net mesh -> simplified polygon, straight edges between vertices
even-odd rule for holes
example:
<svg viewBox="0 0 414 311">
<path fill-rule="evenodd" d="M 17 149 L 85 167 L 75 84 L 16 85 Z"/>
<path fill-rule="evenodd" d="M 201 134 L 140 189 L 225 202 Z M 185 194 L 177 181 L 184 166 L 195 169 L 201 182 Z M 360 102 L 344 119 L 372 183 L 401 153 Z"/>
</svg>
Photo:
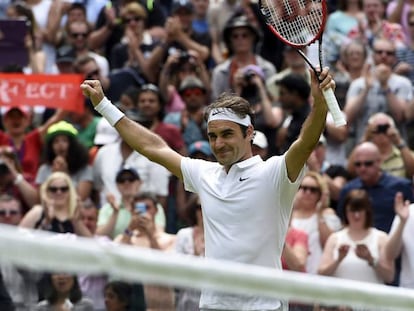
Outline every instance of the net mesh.
<svg viewBox="0 0 414 311">
<path fill-rule="evenodd" d="M 294 1 L 290 0 L 261 0 L 261 10 L 266 19 L 267 23 L 274 28 L 278 35 L 293 45 L 302 46 L 308 45 L 316 39 L 324 23 L 325 19 L 324 13 L 325 9 L 325 5 L 323 1 L 319 0 L 298 0 Z"/>
<path fill-rule="evenodd" d="M 0 224 L 0 264 L 13 264 L 25 269 L 55 271 L 64 271 L 76 273 L 87 273 L 93 275 L 107 274 L 114 278 L 168 286 L 202 289 L 212 289 L 229 293 L 254 295 L 278 298 L 305 303 L 317 303 L 329 306 L 338 305 L 353 305 L 352 310 L 414 310 L 414 291 L 407 289 L 341 279 L 278 270 L 229 262 L 163 253 L 159 251 L 111 243 L 95 239 L 80 238 L 69 235 L 56 235 L 45 232 L 18 229 Z M 343 310 L 324 307 L 318 310 Z"/>
</svg>

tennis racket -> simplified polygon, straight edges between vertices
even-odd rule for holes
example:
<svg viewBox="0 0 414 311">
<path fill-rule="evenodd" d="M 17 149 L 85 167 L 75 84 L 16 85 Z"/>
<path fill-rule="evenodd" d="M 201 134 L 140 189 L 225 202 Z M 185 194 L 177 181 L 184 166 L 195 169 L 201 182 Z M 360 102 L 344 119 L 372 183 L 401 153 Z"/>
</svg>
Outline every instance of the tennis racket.
<svg viewBox="0 0 414 311">
<path fill-rule="evenodd" d="M 322 36 L 328 14 L 326 0 L 259 0 L 259 6 L 267 24 L 273 33 L 286 44 L 295 48 L 298 53 L 302 56 L 318 77 L 320 74 L 313 65 L 306 55 L 300 49 L 314 43 L 317 39 L 319 42 L 319 66 L 323 69 L 322 58 Z M 322 91 L 329 110 L 332 115 L 336 127 L 347 124 L 343 116 L 332 88 Z"/>
</svg>

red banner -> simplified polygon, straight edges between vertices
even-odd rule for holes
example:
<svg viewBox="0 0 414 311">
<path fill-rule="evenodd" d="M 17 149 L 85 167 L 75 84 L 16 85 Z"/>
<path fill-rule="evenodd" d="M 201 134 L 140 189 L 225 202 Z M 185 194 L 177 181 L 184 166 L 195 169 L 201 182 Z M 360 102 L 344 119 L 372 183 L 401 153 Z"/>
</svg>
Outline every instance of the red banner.
<svg viewBox="0 0 414 311">
<path fill-rule="evenodd" d="M 73 74 L 50 75 L 42 74 L 32 74 L 28 75 L 22 74 L 6 74 L 0 73 L 0 106 L 20 106 L 24 105 L 31 106 L 43 106 L 51 108 L 61 108 L 68 111 L 82 113 L 84 110 L 84 98 L 80 86 L 84 79 L 83 75 Z"/>
</svg>

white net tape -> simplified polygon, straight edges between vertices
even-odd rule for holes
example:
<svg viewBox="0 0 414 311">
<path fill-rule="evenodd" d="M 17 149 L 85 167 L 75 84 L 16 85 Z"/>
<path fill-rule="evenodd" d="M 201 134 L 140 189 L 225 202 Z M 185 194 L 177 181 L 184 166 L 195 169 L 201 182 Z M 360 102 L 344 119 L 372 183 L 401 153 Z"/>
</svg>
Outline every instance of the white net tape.
<svg viewBox="0 0 414 311">
<path fill-rule="evenodd" d="M 403 310 L 414 310 L 414 291 L 407 289 L 304 274 L 277 270 L 228 262 L 179 255 L 140 248 L 133 246 L 119 245 L 97 239 L 88 239 L 65 235 L 55 235 L 46 232 L 18 229 L 0 224 L 0 262 L 10 263 L 36 270 L 61 271 L 76 273 L 107 274 L 113 277 L 149 283 L 190 287 L 199 289 L 206 288 L 241 294 L 251 294 L 307 302 L 318 302 L 326 304 L 347 305 L 376 309 Z"/>
</svg>

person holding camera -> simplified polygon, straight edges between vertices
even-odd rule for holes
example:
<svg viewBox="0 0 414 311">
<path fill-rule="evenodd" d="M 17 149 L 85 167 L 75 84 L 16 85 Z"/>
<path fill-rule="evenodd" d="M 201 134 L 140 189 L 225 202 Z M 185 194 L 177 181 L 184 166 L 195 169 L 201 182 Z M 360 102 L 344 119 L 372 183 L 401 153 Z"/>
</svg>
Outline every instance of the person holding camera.
<svg viewBox="0 0 414 311">
<path fill-rule="evenodd" d="M 399 131 L 395 124 L 394 119 L 385 113 L 380 112 L 373 115 L 369 118 L 366 130 L 364 136 L 364 141 L 371 141 L 377 146 L 380 152 L 382 161 L 381 168 L 390 174 L 396 176 L 411 179 L 414 174 L 414 155 L 401 136 Z M 352 173 L 355 169 L 351 160 L 349 163 L 349 169 Z"/>
<path fill-rule="evenodd" d="M 210 74 L 203 60 L 195 50 L 186 51 L 182 50 L 176 50 L 168 56 L 163 66 L 159 79 L 159 86 L 162 96 L 166 102 L 165 109 L 166 113 L 183 111 L 181 110 L 185 108 L 184 100 L 179 92 L 180 85 L 187 76 L 195 76 L 201 80 L 204 86 L 208 98 L 210 97 L 211 87 Z"/>
<path fill-rule="evenodd" d="M 236 15 L 229 19 L 223 31 L 223 37 L 229 53 L 229 58 L 225 61 L 214 68 L 212 75 L 212 100 L 216 99 L 221 93 L 230 91 L 235 93 L 239 78 L 237 74 L 238 70 L 249 65 L 255 65 L 261 68 L 265 80 L 275 74 L 276 70 L 273 64 L 266 60 L 256 53 L 256 49 L 261 39 L 261 33 L 249 21 L 246 15 Z"/>
<path fill-rule="evenodd" d="M 248 66 L 238 69 L 234 75 L 235 87 L 235 93 L 247 100 L 250 104 L 255 113 L 256 120 L 255 129 L 262 132 L 266 137 L 267 141 L 270 142 L 268 149 L 268 155 L 276 155 L 276 147 L 275 143 L 276 139 L 276 128 L 281 124 L 283 117 L 283 110 L 279 107 L 273 107 L 269 95 L 265 82 L 265 76 L 263 71 L 258 65 L 248 65 Z"/>
</svg>

